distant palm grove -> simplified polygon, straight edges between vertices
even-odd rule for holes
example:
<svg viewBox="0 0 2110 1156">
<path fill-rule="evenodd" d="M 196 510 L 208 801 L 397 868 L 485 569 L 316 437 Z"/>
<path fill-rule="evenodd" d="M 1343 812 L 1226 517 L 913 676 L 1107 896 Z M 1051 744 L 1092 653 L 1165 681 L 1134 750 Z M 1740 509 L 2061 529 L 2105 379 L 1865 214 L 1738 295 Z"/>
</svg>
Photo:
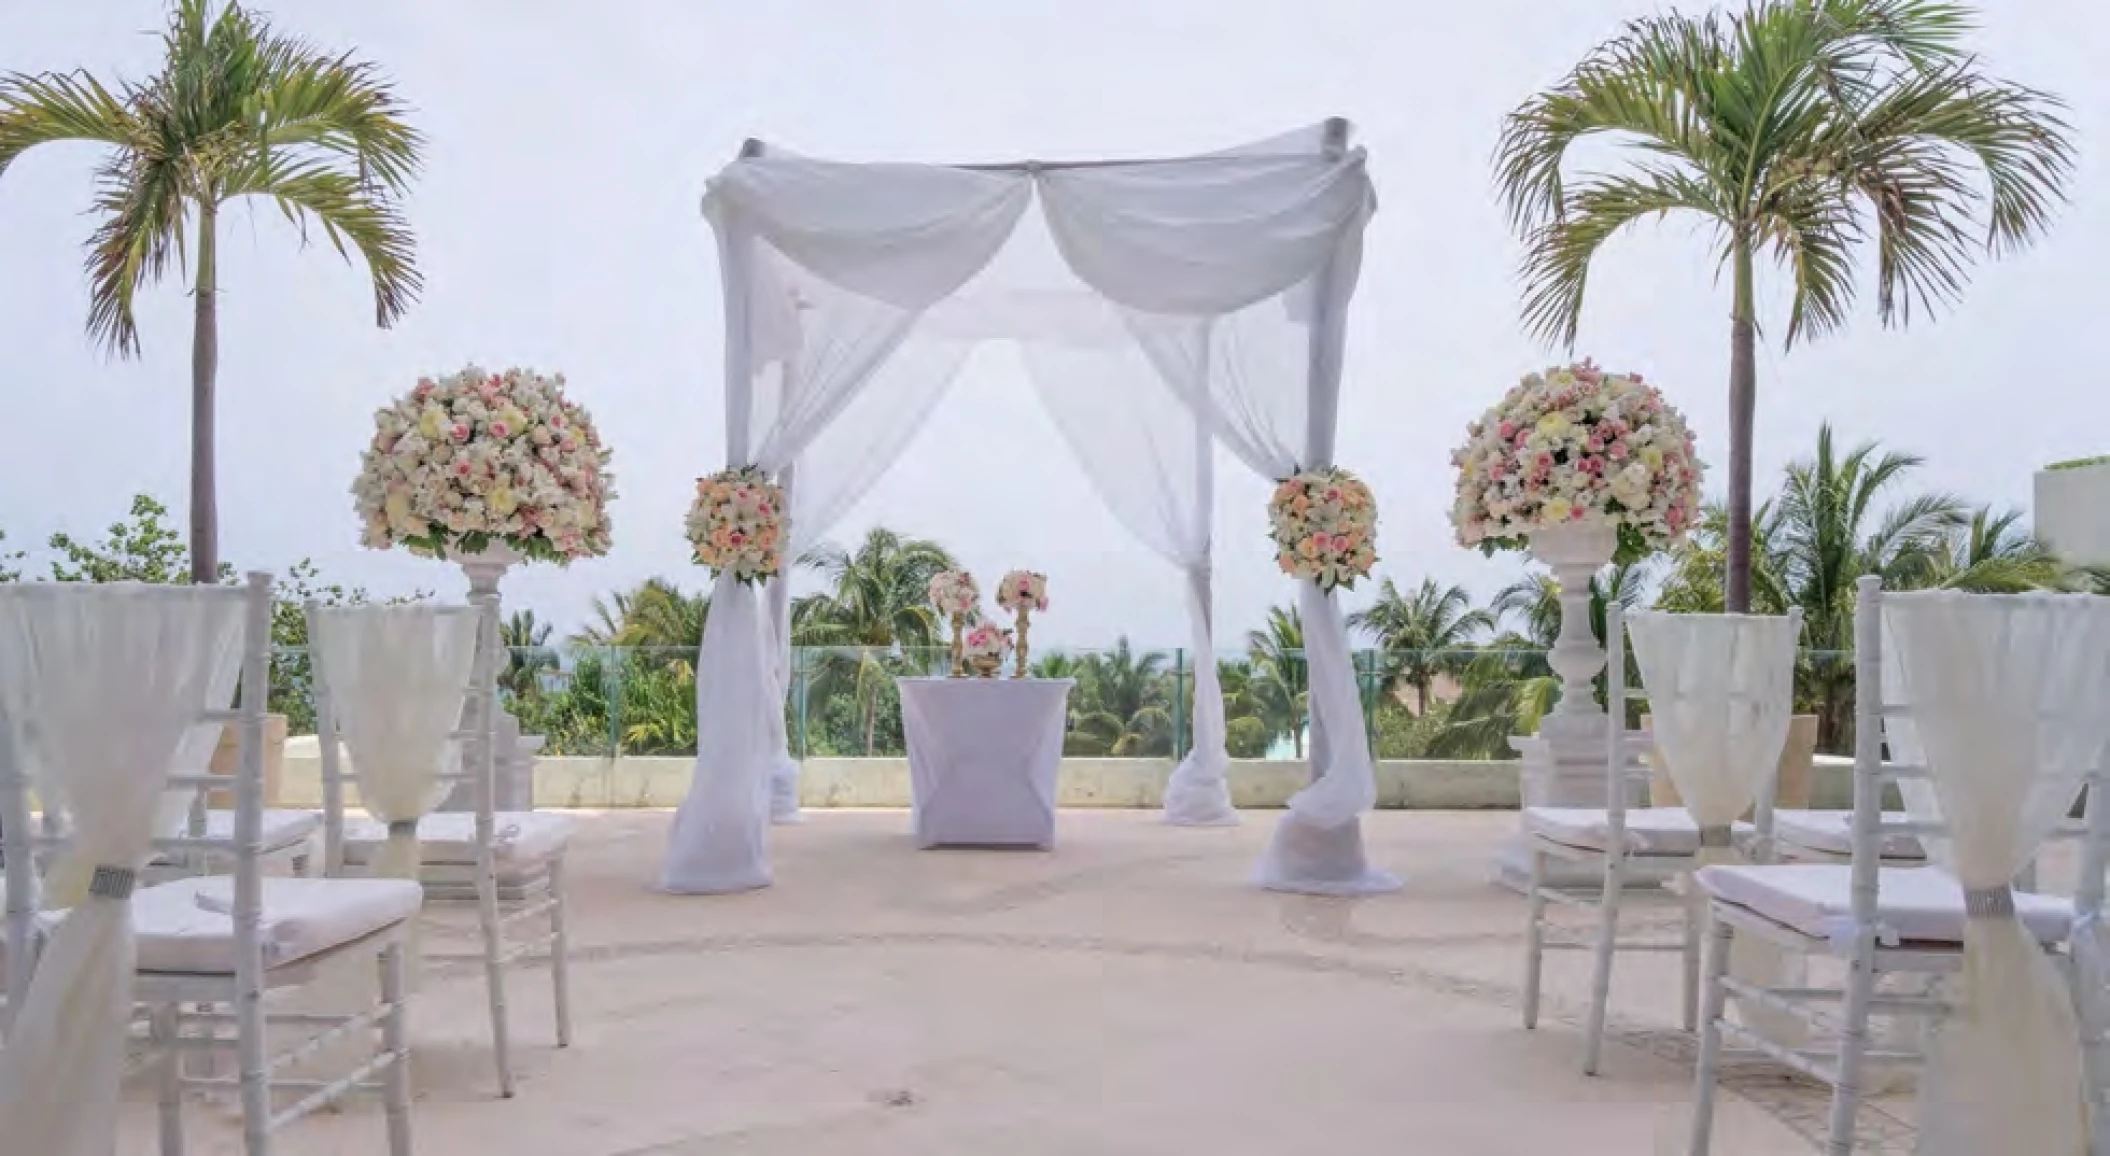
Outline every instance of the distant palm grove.
<svg viewBox="0 0 2110 1156">
<path fill-rule="evenodd" d="M 1753 516 L 1752 611 L 1803 611 L 1806 648 L 1798 670 L 1798 710 L 1818 716 L 1821 746 L 1840 751 L 1851 741 L 1853 580 L 1879 574 L 1890 588 L 1941 587 L 1985 591 L 2068 588 L 2110 591 L 2110 574 L 2067 567 L 2030 537 L 2020 514 L 1913 487 L 1921 459 L 1868 441 L 1846 446 L 1825 426 L 1809 454 L 1791 463 Z M 1546 658 L 1560 615 L 1550 577 L 1531 573 L 1479 605 L 1464 588 L 1386 576 L 1350 621 L 1366 648 L 1357 654 L 1368 725 L 1378 758 L 1509 758 L 1508 736 L 1531 732 L 1557 692 Z M 551 755 L 683 755 L 696 749 L 695 651 L 710 609 L 708 595 L 658 577 L 595 601 L 589 624 L 561 641 L 532 608 L 513 607 L 504 629 L 512 657 L 502 687 L 525 732 L 544 734 Z M 880 526 L 851 547 L 823 545 L 798 560 L 823 588 L 792 603 L 794 655 L 787 718 L 794 754 L 807 757 L 899 756 L 904 750 L 895 677 L 946 670 L 945 630 L 924 599 L 929 576 L 955 563 L 943 545 Z M 1099 649 L 1035 653 L 1033 674 L 1076 679 L 1065 753 L 1079 757 L 1170 758 L 1184 751 L 1191 729 L 1194 654 L 1138 647 L 1124 636 Z M 1293 607 L 1279 606 L 1217 658 L 1233 758 L 1303 757 L 1306 696 L 1302 625 Z M 0 531 L 0 582 L 39 578 L 61 581 L 189 581 L 190 560 L 162 505 L 144 495 L 96 543 L 54 534 L 44 557 L 10 549 Z M 1711 507 L 1690 540 L 1668 556 L 1603 571 L 1593 585 L 1593 623 L 1601 633 L 1605 603 L 1688 611 L 1721 610 L 1728 521 L 1724 508 Z M 305 560 L 283 569 L 273 703 L 297 733 L 310 723 L 302 602 L 364 602 L 367 592 L 325 583 Z"/>
</svg>

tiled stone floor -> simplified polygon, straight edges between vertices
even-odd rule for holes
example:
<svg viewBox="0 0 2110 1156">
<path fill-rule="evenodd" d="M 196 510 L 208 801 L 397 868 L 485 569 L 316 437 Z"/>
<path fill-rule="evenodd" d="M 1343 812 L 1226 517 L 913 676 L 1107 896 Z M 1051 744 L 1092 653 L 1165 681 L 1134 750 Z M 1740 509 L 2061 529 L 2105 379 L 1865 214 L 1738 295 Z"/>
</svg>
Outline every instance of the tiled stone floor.
<svg viewBox="0 0 2110 1156">
<path fill-rule="evenodd" d="M 667 897 L 650 889 L 668 825 L 665 811 L 589 815 L 571 864 L 579 1038 L 567 1052 L 552 1049 L 546 972 L 512 972 L 519 1098 L 497 1100 L 488 1063 L 480 972 L 441 968 L 426 978 L 415 1009 L 418 1152 L 556 1156 L 925 1154 L 1290 1156 L 1300 1150 L 1493 1156 L 1536 1151 L 1584 1156 L 1682 1152 L 1693 1044 L 1677 1029 L 1675 956 L 1622 956 L 1614 997 L 1614 1041 L 1602 1077 L 1580 1075 L 1578 1015 L 1587 986 L 1585 955 L 1549 957 L 1547 1014 L 1532 1033 L 1517 1018 L 1523 900 L 1486 882 L 1513 813 L 1378 812 L 1365 825 L 1372 860 L 1406 877 L 1403 892 L 1357 902 L 1268 894 L 1244 883 L 1276 815 L 1254 812 L 1240 829 L 1170 829 L 1145 812 L 1065 811 L 1055 852 L 914 851 L 903 812 L 823 811 L 773 833 L 777 885 L 738 897 Z M 1822 1091 L 1763 1069 L 1734 1074 L 1719 1117 L 1717 1156 L 1810 1153 L 1829 1101 Z M 384 1152 L 378 1106 L 361 1102 L 282 1132 L 278 1153 L 364 1155 Z M 1864 1153 L 1908 1152 L 1913 1137 L 1902 1103 L 1882 1100 L 1863 1113 Z M 192 1153 L 238 1152 L 230 1108 L 208 1102 L 187 1115 Z M 154 1152 L 150 1089 L 138 1087 L 127 1104 L 123 1152 Z M 433 916 L 435 946 L 474 923 L 456 908 Z"/>
</svg>

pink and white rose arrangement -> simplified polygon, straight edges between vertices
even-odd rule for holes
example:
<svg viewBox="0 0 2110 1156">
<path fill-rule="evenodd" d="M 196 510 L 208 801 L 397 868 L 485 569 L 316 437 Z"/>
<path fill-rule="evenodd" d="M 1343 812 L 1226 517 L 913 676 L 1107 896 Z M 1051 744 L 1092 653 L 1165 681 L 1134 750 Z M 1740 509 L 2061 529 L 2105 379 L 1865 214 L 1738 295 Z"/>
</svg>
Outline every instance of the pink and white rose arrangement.
<svg viewBox="0 0 2110 1156">
<path fill-rule="evenodd" d="M 1618 529 L 1618 561 L 1629 562 L 1676 543 L 1689 531 L 1698 505 L 1703 468 L 1683 416 L 1637 374 L 1609 373 L 1586 361 L 1527 376 L 1468 430 L 1468 441 L 1451 456 L 1459 474 L 1452 518 L 1460 543 L 1486 550 L 1524 548 L 1534 530 L 1569 523 L 1610 524 Z"/>
<path fill-rule="evenodd" d="M 473 366 L 442 378 L 422 378 L 411 392 L 375 412 L 375 432 L 351 489 L 368 548 L 402 545 L 417 553 L 441 557 L 479 553 L 495 545 L 506 545 L 528 558 L 558 562 L 608 553 L 611 527 L 604 507 L 613 493 L 609 450 L 602 445 L 588 412 L 563 396 L 564 379 L 517 368 L 494 374 Z"/>
<path fill-rule="evenodd" d="M 930 602 L 939 612 L 949 618 L 972 614 L 978 606 L 980 593 L 977 583 L 970 573 L 957 570 L 947 570 L 934 575 L 929 582 L 927 591 Z"/>
<path fill-rule="evenodd" d="M 993 659 L 999 662 L 1009 653 L 1013 645 L 1010 631 L 996 626 L 992 623 L 983 623 L 969 630 L 964 637 L 962 645 L 965 656 L 970 659 Z"/>
<path fill-rule="evenodd" d="M 1015 570 L 1004 574 L 997 591 L 997 602 L 1000 608 L 1014 612 L 1022 608 L 1040 612 L 1048 609 L 1047 580 L 1045 574 L 1024 570 Z"/>
<path fill-rule="evenodd" d="M 698 479 L 696 495 L 684 523 L 697 562 L 720 574 L 729 572 L 742 583 L 756 584 L 776 576 L 781 570 L 781 552 L 788 526 L 783 490 L 755 466 L 746 466 Z"/>
<path fill-rule="evenodd" d="M 1375 546 L 1376 507 L 1372 493 L 1362 481 L 1343 468 L 1329 467 L 1301 472 L 1280 481 L 1271 499 L 1269 510 L 1271 530 L 1280 569 L 1295 578 L 1314 581 L 1326 592 L 1341 587 L 1352 589 L 1356 580 L 1369 574 L 1376 561 Z"/>
</svg>

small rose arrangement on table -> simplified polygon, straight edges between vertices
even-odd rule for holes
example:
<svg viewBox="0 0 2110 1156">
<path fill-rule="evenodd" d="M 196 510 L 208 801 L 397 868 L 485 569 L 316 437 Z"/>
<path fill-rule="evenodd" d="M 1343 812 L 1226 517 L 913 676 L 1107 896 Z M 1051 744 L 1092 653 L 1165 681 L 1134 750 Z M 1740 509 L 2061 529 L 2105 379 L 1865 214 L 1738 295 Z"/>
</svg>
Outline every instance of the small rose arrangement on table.
<svg viewBox="0 0 2110 1156">
<path fill-rule="evenodd" d="M 1297 579 L 1314 581 L 1327 593 L 1339 587 L 1352 589 L 1356 580 L 1369 574 L 1377 559 L 1375 551 L 1376 503 L 1366 484 L 1344 468 L 1328 467 L 1296 473 L 1278 483 L 1269 505 L 1270 532 L 1281 571 Z"/>
<path fill-rule="evenodd" d="M 730 572 L 739 582 L 753 585 L 777 576 L 781 569 L 781 551 L 789 524 L 783 490 L 757 467 L 747 466 L 729 470 L 698 480 L 696 496 L 684 522 L 696 561 L 720 574 Z"/>
<path fill-rule="evenodd" d="M 1637 374 L 1609 373 L 1586 361 L 1528 375 L 1468 430 L 1467 442 L 1451 455 L 1459 480 L 1451 517 L 1460 543 L 1487 551 L 1524 548 L 1533 531 L 1571 523 L 1609 524 L 1618 530 L 1617 562 L 1631 562 L 1676 543 L 1690 530 L 1699 500 L 1703 471 L 1685 418 Z"/>
<path fill-rule="evenodd" d="M 980 590 L 972 575 L 962 570 L 946 570 L 933 575 L 928 584 L 927 592 L 930 603 L 951 624 L 951 677 L 962 677 L 965 672 L 962 634 L 968 616 L 974 614 L 979 604 Z"/>
<path fill-rule="evenodd" d="M 964 639 L 964 651 L 967 661 L 981 677 L 991 677 L 1000 666 L 1004 657 L 1012 648 L 1011 632 L 986 621 L 968 631 Z"/>
<path fill-rule="evenodd" d="M 1025 678 L 1028 659 L 1029 616 L 1031 612 L 1044 612 L 1048 607 L 1046 575 L 1028 570 L 1014 570 L 1005 574 L 998 587 L 997 600 L 999 607 L 1014 613 L 1016 621 L 1016 660 L 1013 677 Z"/>
<path fill-rule="evenodd" d="M 610 458 L 587 411 L 564 396 L 564 378 L 516 368 L 493 374 L 472 366 L 448 376 L 420 379 L 413 390 L 375 412 L 375 430 L 351 489 L 367 548 L 403 545 L 415 553 L 438 557 L 476 555 L 496 546 L 508 547 L 526 558 L 565 564 L 576 558 L 605 555 L 612 544 L 606 504 L 613 494 Z"/>
</svg>

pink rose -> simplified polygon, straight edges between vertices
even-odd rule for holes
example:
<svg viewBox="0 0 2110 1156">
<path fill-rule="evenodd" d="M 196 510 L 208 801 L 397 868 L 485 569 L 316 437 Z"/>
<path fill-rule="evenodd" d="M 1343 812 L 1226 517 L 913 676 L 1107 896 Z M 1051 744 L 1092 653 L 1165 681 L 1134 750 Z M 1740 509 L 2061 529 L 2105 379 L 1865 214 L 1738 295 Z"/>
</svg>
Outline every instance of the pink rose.
<svg viewBox="0 0 2110 1156">
<path fill-rule="evenodd" d="M 1628 447 L 1624 441 L 1614 441 L 1606 447 L 1605 452 L 1613 461 L 1622 461 L 1629 455 Z"/>
<path fill-rule="evenodd" d="M 1516 432 L 1516 428 L 1513 422 L 1504 419 L 1498 426 L 1498 436 L 1505 440 L 1513 438 Z"/>
<path fill-rule="evenodd" d="M 470 427 L 465 423 L 455 423 L 450 432 L 451 439 L 458 444 L 466 442 L 471 434 Z"/>
<path fill-rule="evenodd" d="M 495 420 L 489 423 L 489 431 L 494 438 L 506 438 L 511 434 L 507 423 L 501 420 Z"/>
</svg>

